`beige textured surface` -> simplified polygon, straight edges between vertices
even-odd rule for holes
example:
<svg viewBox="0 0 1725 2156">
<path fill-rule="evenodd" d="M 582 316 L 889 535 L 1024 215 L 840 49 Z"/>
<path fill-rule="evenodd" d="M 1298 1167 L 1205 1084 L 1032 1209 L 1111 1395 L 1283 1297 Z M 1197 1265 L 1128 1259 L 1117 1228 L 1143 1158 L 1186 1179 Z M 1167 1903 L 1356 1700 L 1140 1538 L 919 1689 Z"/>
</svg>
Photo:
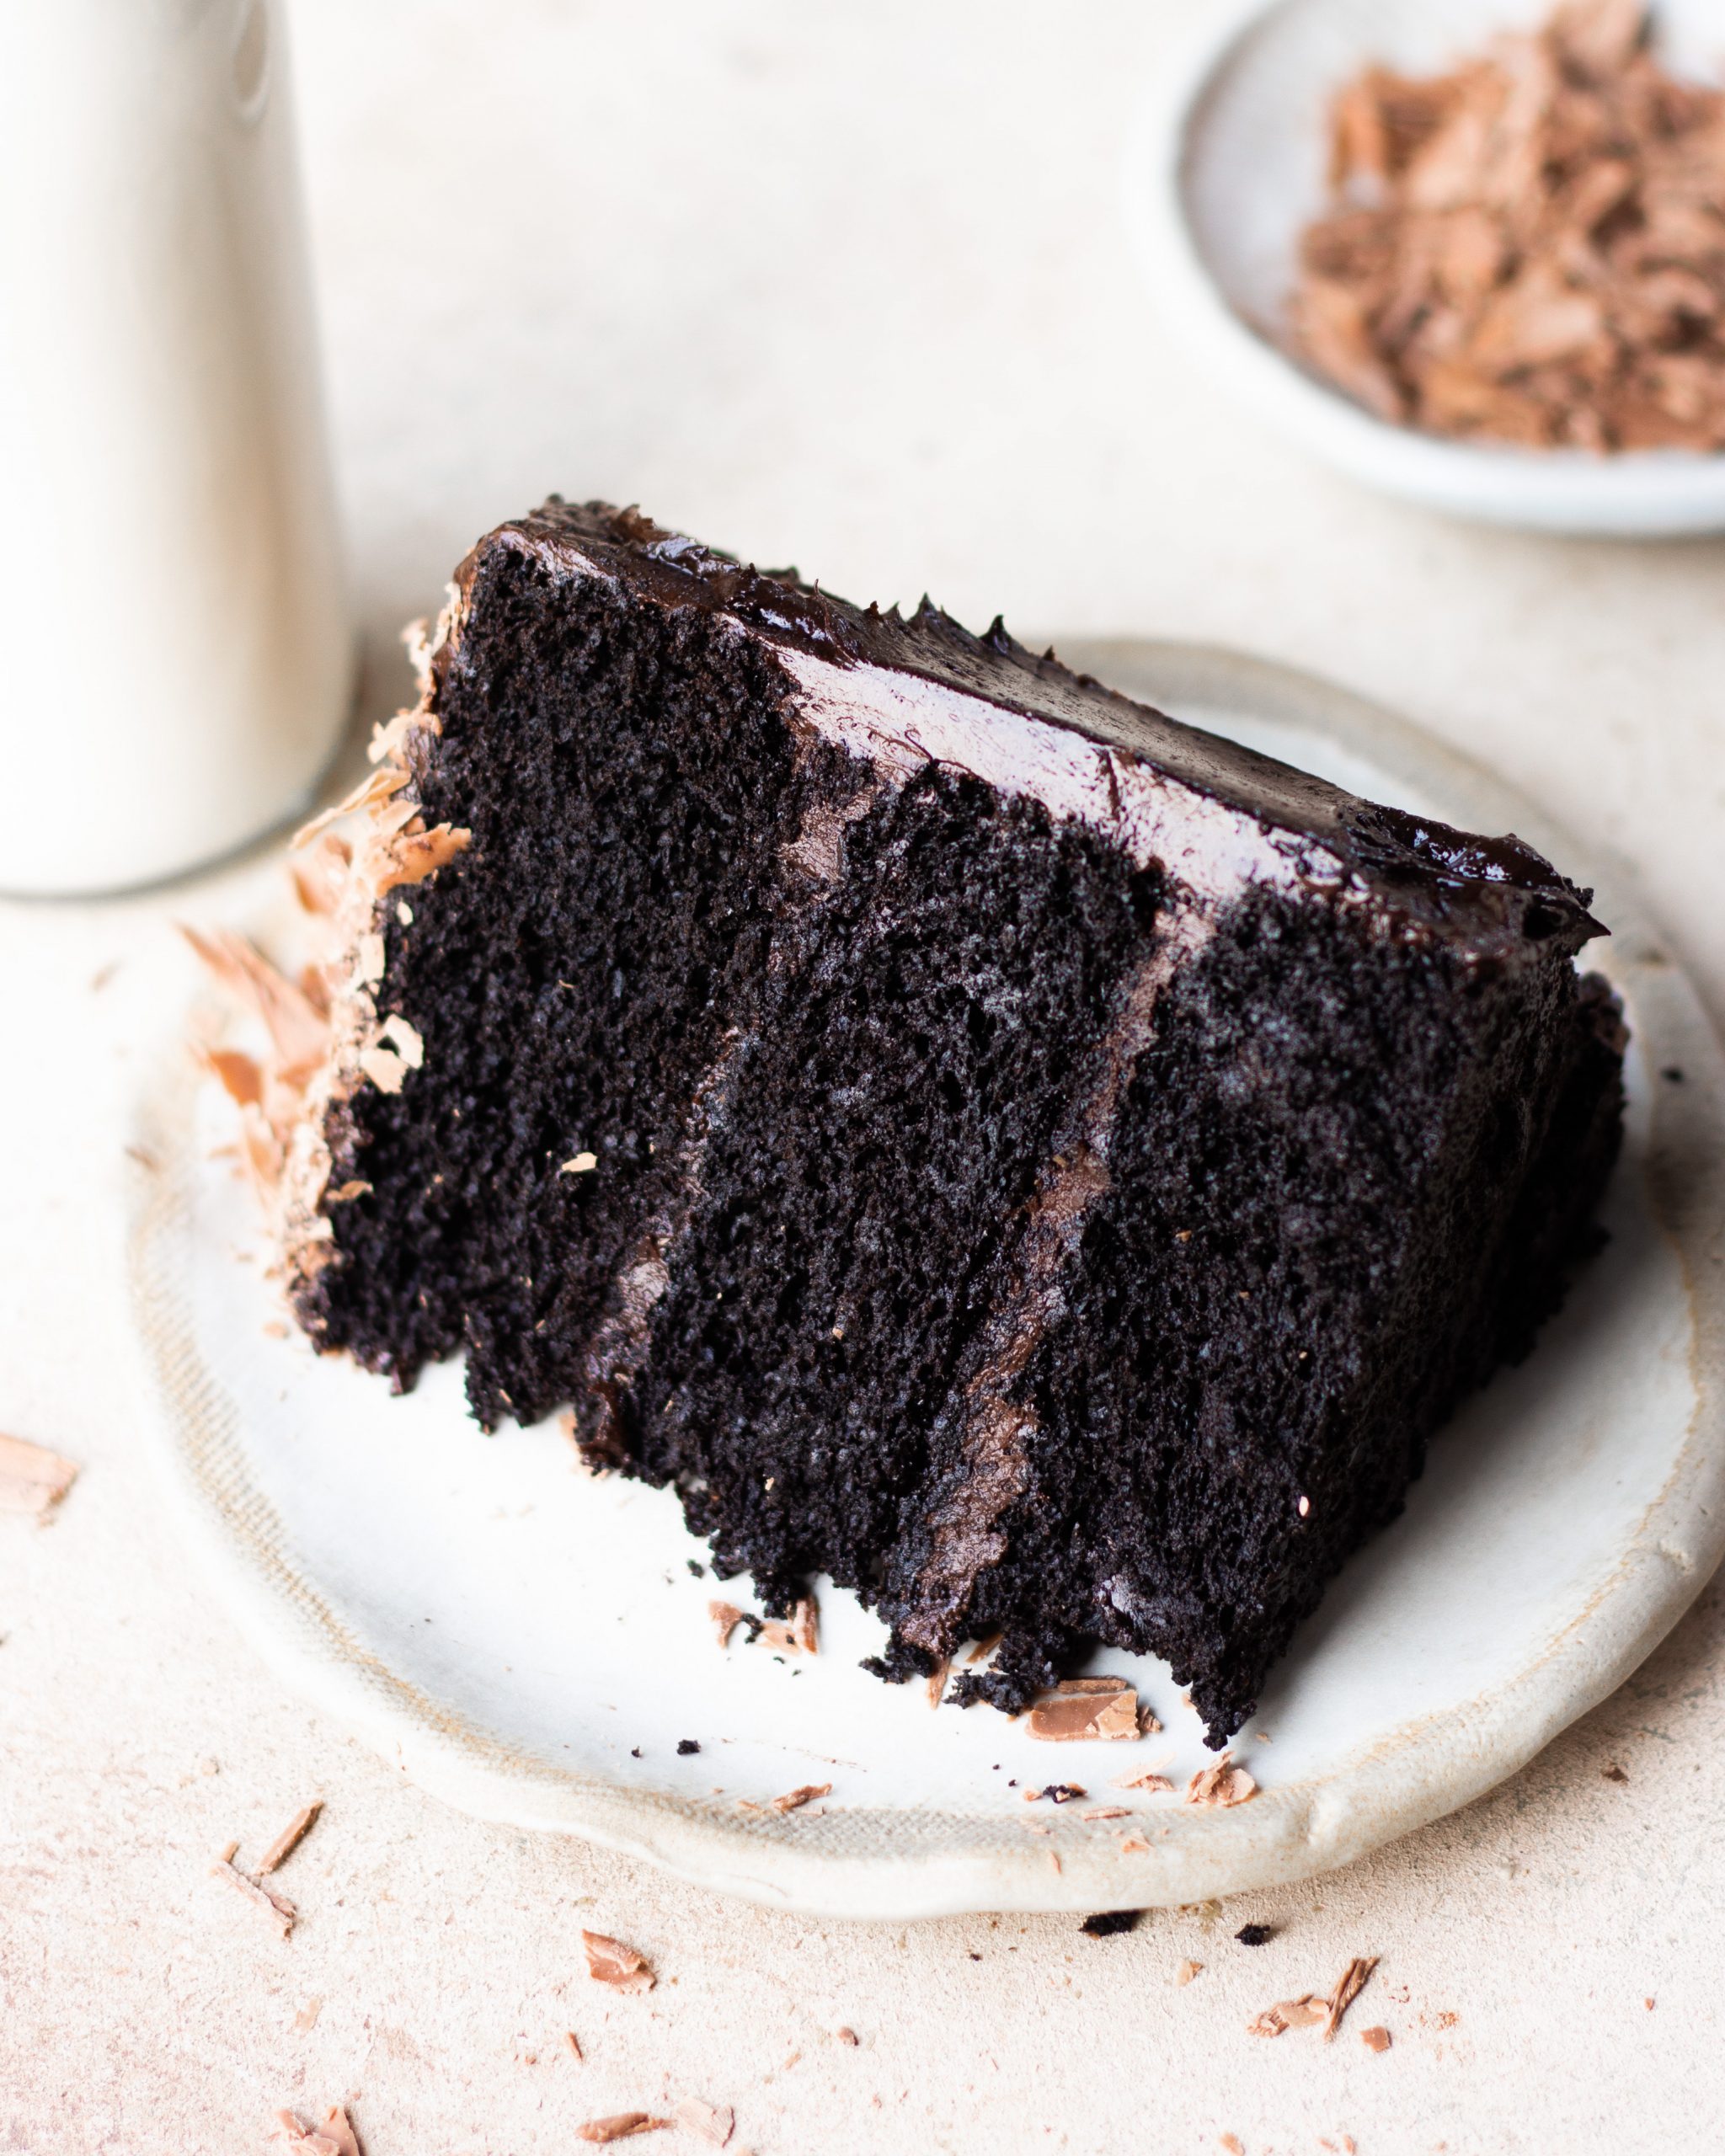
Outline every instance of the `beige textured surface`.
<svg viewBox="0 0 1725 2156">
<path fill-rule="evenodd" d="M 1706 2145 L 1724 2088 L 1716 1917 L 1725 1888 L 1716 1786 L 1725 1748 L 1725 1598 L 1712 1589 L 1639 1678 L 1503 1791 L 1344 1876 L 1092 1941 L 1066 1919 L 849 1929 L 728 1907 L 601 1854 L 467 1823 L 282 1694 L 168 1544 L 139 1448 L 118 1241 L 126 1114 L 141 1042 L 187 974 L 168 954 L 168 921 L 242 910 L 250 870 L 186 891 L 94 909 L 1 908 L 0 1424 L 84 1463 L 57 1521 L 0 1520 L 0 2148 L 126 2156 L 265 2149 L 274 2108 L 350 2099 L 369 2156 L 515 2156 L 570 2148 L 580 2119 L 696 2096 L 738 2109 L 737 2142 L 770 2156 L 809 2151 L 1215 2149 L 1289 2151 L 1619 2152 Z M 1118 240 L 1112 188 L 1126 103 L 1193 5 L 1107 0 L 1061 11 L 1019 0 L 508 3 L 481 38 L 471 6 L 300 0 L 294 13 L 334 406 L 379 702 L 394 696 L 393 622 L 425 607 L 468 538 L 549 488 L 639 498 L 659 515 L 868 596 L 936 595 L 972 620 L 1002 607 L 1020 629 L 1209 635 L 1287 655 L 1379 694 L 1488 759 L 1638 864 L 1713 1005 L 1725 1009 L 1722 547 L 1569 546 L 1447 528 L 1358 496 L 1250 432 L 1166 348 Z M 286 1943 L 207 1868 L 229 1838 L 254 1857 L 314 1790 L 326 1813 L 271 1883 L 302 1912 Z M 1384 1959 L 1338 2042 L 1248 2036 L 1247 2021 L 1373 1952 Z M 652 1993 L 617 1998 L 585 1976 L 582 1925 L 638 1945 L 660 1972 Z M 1281 1927 L 1257 1951 L 1231 1937 L 1248 1919 Z M 1375 2057 L 1357 2032 L 1381 2022 L 1395 2044 Z"/>
</svg>

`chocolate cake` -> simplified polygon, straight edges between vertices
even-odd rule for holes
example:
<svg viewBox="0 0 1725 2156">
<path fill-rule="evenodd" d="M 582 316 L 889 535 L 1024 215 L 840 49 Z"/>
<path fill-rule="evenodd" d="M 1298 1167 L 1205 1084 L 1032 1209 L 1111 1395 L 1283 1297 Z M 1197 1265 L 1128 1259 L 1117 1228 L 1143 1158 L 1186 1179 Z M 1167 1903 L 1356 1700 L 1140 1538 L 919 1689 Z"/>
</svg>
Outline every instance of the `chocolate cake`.
<svg viewBox="0 0 1725 2156">
<path fill-rule="evenodd" d="M 357 850 L 332 831 L 301 867 L 311 904 L 337 903 L 343 947 L 322 1055 L 302 1054 L 277 1094 L 286 1241 L 296 1310 L 312 1339 L 409 1387 L 428 1361 L 464 1350 L 472 1410 L 485 1428 L 568 1407 L 589 1462 L 677 1489 L 691 1525 L 780 1613 L 818 1571 L 856 1590 L 890 1626 L 881 1674 L 931 1673 L 965 1639 L 1005 1636 L 955 1690 L 1016 1707 L 1104 1643 L 1165 1656 L 1220 1744 L 1251 1713 L 1266 1672 L 1348 1553 L 1398 1511 L 1431 1435 L 1462 1396 L 1528 1348 L 1579 1257 L 1619 1139 L 1622 1027 L 1605 985 L 1576 971 L 1590 899 L 1515 838 L 1479 838 L 1380 806 L 1134 703 L 991 631 L 979 639 L 926 603 L 913 618 L 854 607 L 783 574 L 759 573 L 627 511 L 553 500 L 475 547 L 425 659 L 422 703 L 379 736 Z"/>
</svg>

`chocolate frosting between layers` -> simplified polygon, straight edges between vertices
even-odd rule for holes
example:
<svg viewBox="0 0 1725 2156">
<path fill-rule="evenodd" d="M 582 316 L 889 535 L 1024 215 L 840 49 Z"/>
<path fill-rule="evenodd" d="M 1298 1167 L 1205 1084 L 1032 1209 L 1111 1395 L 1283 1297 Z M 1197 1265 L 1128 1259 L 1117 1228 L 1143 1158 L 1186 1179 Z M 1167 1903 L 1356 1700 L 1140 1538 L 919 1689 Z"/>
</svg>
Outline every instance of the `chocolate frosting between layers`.
<svg viewBox="0 0 1725 2156">
<path fill-rule="evenodd" d="M 1522 944 L 1556 942 L 1572 950 L 1606 931 L 1587 913 L 1592 894 L 1573 884 L 1515 836 L 1480 837 L 1378 803 L 1127 698 L 1017 643 L 998 620 L 979 638 L 925 600 L 913 616 L 857 606 L 803 582 L 793 570 L 762 571 L 656 525 L 633 509 L 569 504 L 554 495 L 537 510 L 492 534 L 457 573 L 464 590 L 487 547 L 508 542 L 540 557 L 553 571 L 599 573 L 669 608 L 696 607 L 729 618 L 781 651 L 793 675 L 830 705 L 848 676 L 873 675 L 874 695 L 927 707 L 929 691 L 944 691 L 938 750 L 926 750 L 912 730 L 913 751 L 966 766 L 965 728 L 980 739 L 986 706 L 1052 730 L 1042 762 L 1062 754 L 1087 792 L 1108 796 L 1114 821 L 1131 823 L 1120 783 L 1160 781 L 1210 808 L 1205 844 L 1225 846 L 1238 867 L 1242 838 L 1280 879 L 1327 887 L 1375 905 L 1398 926 L 1434 931 L 1488 957 L 1506 958 Z M 1020 790 L 1041 792 L 1033 772 Z"/>
</svg>

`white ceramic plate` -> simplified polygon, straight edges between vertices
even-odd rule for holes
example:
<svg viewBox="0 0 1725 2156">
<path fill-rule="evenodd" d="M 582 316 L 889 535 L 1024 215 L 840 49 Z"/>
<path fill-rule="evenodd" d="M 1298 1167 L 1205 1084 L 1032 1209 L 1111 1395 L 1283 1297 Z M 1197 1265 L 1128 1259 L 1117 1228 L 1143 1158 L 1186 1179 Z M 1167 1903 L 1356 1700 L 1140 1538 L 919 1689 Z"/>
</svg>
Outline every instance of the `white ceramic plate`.
<svg viewBox="0 0 1725 2156">
<path fill-rule="evenodd" d="M 1533 451 L 1453 443 L 1381 421 L 1289 359 L 1279 344 L 1300 230 L 1324 206 L 1325 115 L 1332 93 L 1370 61 L 1431 73 L 1478 51 L 1503 29 L 1530 27 L 1551 10 L 1548 0 L 1246 0 L 1226 11 L 1182 64 L 1150 88 L 1129 139 L 1123 181 L 1128 229 L 1158 307 L 1184 334 L 1198 357 L 1270 423 L 1356 480 L 1433 509 L 1494 522 L 1575 534 L 1654 537 L 1725 530 L 1725 456 L 1671 451 L 1635 452 L 1603 458 L 1579 451 Z M 1725 55 L 1725 19 L 1717 0 L 1660 0 L 1654 12 L 1660 53 L 1674 67 L 1717 81 Z"/>
<path fill-rule="evenodd" d="M 1613 1688 L 1673 1624 L 1718 1560 L 1725 1521 L 1719 1396 L 1725 1067 L 1690 989 L 1645 921 L 1632 889 L 1483 774 L 1398 722 L 1306 676 L 1194 647 L 1127 643 L 1068 653 L 1102 677 L 1386 798 L 1492 832 L 1514 827 L 1577 874 L 1595 873 L 1615 938 L 1592 952 L 1622 990 L 1634 1029 L 1628 1144 L 1607 1205 L 1611 1241 L 1523 1369 L 1501 1375 L 1439 1440 L 1404 1518 L 1351 1563 L 1271 1680 L 1258 1721 L 1235 1744 L 1263 1792 L 1226 1812 L 1109 1788 L 1124 1769 L 1166 1764 L 1177 1785 L 1210 1758 L 1164 1666 L 1108 1652 L 1096 1667 L 1130 1673 L 1168 1732 L 1138 1743 L 1046 1745 L 989 1709 L 930 1710 L 922 1687 L 887 1688 L 856 1667 L 880 1632 L 848 1594 L 822 1593 L 823 1652 L 813 1661 L 713 1641 L 705 1605 L 715 1591 L 747 1601 L 746 1581 L 716 1591 L 670 1494 L 579 1476 L 554 1427 L 483 1437 L 465 1416 L 458 1368 L 435 1370 L 410 1397 L 282 1336 L 247 1187 L 212 1150 L 232 1137 L 227 1103 L 179 1052 L 145 1107 L 133 1253 L 137 1309 L 157 1385 L 160 1449 L 184 1521 L 241 1622 L 284 1674 L 434 1791 L 482 1817 L 590 1836 L 724 1892 L 822 1912 L 894 1918 L 978 1908 L 1102 1908 L 1192 1902 L 1333 1866 L 1478 1796 Z M 787 1817 L 739 1811 L 803 1784 L 831 1782 L 830 1799 Z M 1014 1785 L 1081 1784 L 1090 1804 L 1026 1806 Z M 1080 1811 L 1115 1802 L 1130 1818 L 1086 1821 Z"/>
</svg>

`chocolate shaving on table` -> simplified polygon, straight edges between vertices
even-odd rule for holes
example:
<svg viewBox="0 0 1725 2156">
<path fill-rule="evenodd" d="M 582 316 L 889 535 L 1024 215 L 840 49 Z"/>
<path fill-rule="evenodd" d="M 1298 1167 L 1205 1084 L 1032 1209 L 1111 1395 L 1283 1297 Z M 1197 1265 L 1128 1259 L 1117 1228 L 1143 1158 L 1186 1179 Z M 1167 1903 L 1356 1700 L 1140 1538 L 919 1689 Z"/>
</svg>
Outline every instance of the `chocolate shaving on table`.
<svg viewBox="0 0 1725 2156">
<path fill-rule="evenodd" d="M 635 2110 L 592 2120 L 576 2126 L 576 2138 L 590 2143 L 609 2143 L 636 2135 L 668 2128 L 675 2121 Z"/>
<path fill-rule="evenodd" d="M 617 1990 L 634 1993 L 650 1990 L 657 1979 L 643 1955 L 613 1938 L 583 1929 L 581 1934 L 590 1977 Z"/>
<path fill-rule="evenodd" d="M 50 1513 L 64 1498 L 80 1471 L 77 1465 L 47 1449 L 22 1438 L 0 1434 L 0 1510 L 40 1518 Z"/>
<path fill-rule="evenodd" d="M 1333 2041 L 1348 2007 L 1364 1988 L 1377 1965 L 1379 1956 L 1354 1957 L 1338 1979 L 1330 1996 L 1323 2036 L 1327 2043 Z"/>
<path fill-rule="evenodd" d="M 673 2121 L 713 2146 L 723 2148 L 729 2143 L 734 2129 L 734 2111 L 731 2106 L 713 2106 L 697 2098 L 686 2098 L 675 2107 Z"/>
<path fill-rule="evenodd" d="M 1257 1785 L 1248 1772 L 1235 1764 L 1226 1753 L 1218 1761 L 1196 1773 L 1190 1780 L 1183 1801 L 1188 1805 L 1211 1808 L 1231 1807 L 1246 1801 L 1257 1793 Z"/>
<path fill-rule="evenodd" d="M 280 1938 L 286 1940 L 291 1934 L 297 1917 L 293 1905 L 237 1867 L 233 1861 L 239 1844 L 229 1842 L 211 1865 L 212 1874 L 225 1878 L 274 1924 Z"/>
<path fill-rule="evenodd" d="M 1031 1738 L 1048 1742 L 1135 1739 L 1140 1735 L 1139 1707 L 1135 1688 L 1116 1678 L 1066 1679 L 1039 1696 L 1030 1710 L 1027 1729 Z"/>
<path fill-rule="evenodd" d="M 267 1875 L 276 1870 L 295 1850 L 319 1817 L 323 1806 L 323 1798 L 314 1798 L 295 1814 L 258 1863 L 256 1872 L 258 1877 Z"/>
<path fill-rule="evenodd" d="M 283 2109 L 275 2116 L 286 2136 L 290 2156 L 362 2156 L 360 2143 L 344 2106 L 331 2106 L 321 2123 L 310 2128 L 302 2125 L 295 2112 Z"/>
<path fill-rule="evenodd" d="M 1649 13 L 1637 0 L 1573 0 L 1534 30 L 1508 35 L 1443 75 L 1411 78 L 1375 65 L 1344 86 L 1330 110 L 1330 208 L 1304 232 L 1289 323 L 1295 352 L 1379 417 L 1441 435 L 1539 448 L 1717 450 L 1725 446 L 1725 92 L 1665 72 L 1649 48 Z"/>
<path fill-rule="evenodd" d="M 1322 2025 L 1326 2020 L 1330 2001 L 1316 1994 L 1308 1993 L 1271 2005 L 1247 2025 L 1247 2032 L 1260 2036 L 1277 2036 L 1292 2028 Z"/>
</svg>

